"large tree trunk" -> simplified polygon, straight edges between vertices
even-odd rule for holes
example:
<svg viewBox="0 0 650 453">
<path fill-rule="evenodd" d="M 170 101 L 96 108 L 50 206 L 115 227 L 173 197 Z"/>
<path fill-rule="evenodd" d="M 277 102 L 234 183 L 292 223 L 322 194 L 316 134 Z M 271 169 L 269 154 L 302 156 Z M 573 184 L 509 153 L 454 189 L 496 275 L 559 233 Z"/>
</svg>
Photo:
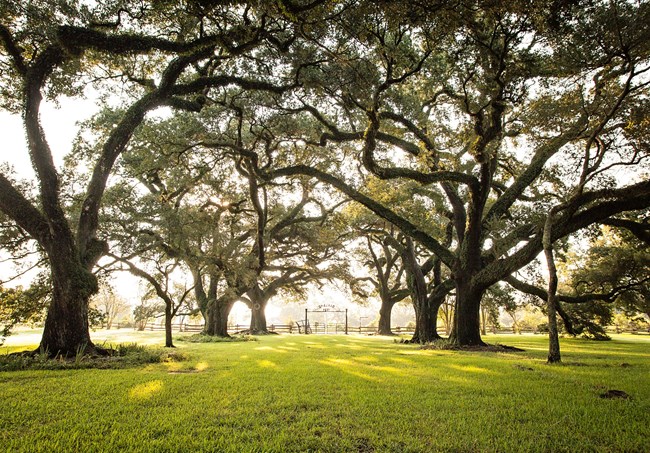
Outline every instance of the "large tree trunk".
<svg viewBox="0 0 650 453">
<path fill-rule="evenodd" d="M 407 240 L 407 246 L 402 255 L 407 273 L 407 279 L 416 316 L 416 323 L 414 335 L 410 341 L 416 343 L 425 344 L 442 338 L 437 334 L 437 315 L 439 307 L 444 299 L 430 298 L 427 292 L 427 287 L 422 268 L 417 261 L 414 246 L 412 241 L 409 237 Z"/>
<path fill-rule="evenodd" d="M 441 337 L 437 331 L 437 318 L 438 310 L 444 298 L 437 300 L 438 299 L 429 298 L 424 294 L 423 300 L 414 305 L 416 316 L 416 325 L 414 334 L 410 342 L 424 344 L 441 339 Z"/>
<path fill-rule="evenodd" d="M 50 257 L 52 276 L 52 300 L 47 312 L 42 339 L 39 347 L 40 351 L 46 351 L 52 357 L 59 355 L 73 356 L 78 354 L 99 352 L 90 340 L 88 318 L 88 305 L 90 296 L 97 291 L 97 281 L 95 276 L 74 260 L 65 258 L 65 254 L 61 253 L 58 256 Z"/>
<path fill-rule="evenodd" d="M 257 283 L 256 285 L 246 292 L 250 301 L 248 306 L 251 310 L 251 320 L 249 332 L 251 334 L 269 334 L 265 312 L 265 311 L 272 294 L 264 292 Z"/>
<path fill-rule="evenodd" d="M 382 300 L 381 306 L 379 312 L 378 335 L 394 335 L 391 329 L 391 324 L 392 310 L 395 302 L 388 300 Z"/>
<path fill-rule="evenodd" d="M 218 305 L 217 316 L 215 320 L 215 335 L 221 337 L 230 337 L 228 330 L 228 320 L 229 314 L 234 304 L 234 300 L 232 301 L 223 301 Z"/>
<path fill-rule="evenodd" d="M 545 255 L 549 272 L 549 277 L 547 305 L 548 320 L 549 340 L 549 350 L 547 360 L 548 363 L 557 363 L 561 362 L 561 356 L 558 329 L 557 320 L 557 291 L 558 281 L 557 272 L 553 255 L 552 244 L 544 249 Z"/>
<path fill-rule="evenodd" d="M 173 317 L 172 313 L 171 308 L 168 303 L 166 303 L 165 314 L 165 347 L 174 348 L 173 342 L 172 335 L 172 323 Z"/>
<path fill-rule="evenodd" d="M 477 290 L 473 288 L 463 279 L 456 279 L 456 301 L 452 331 L 450 337 L 451 343 L 461 346 L 468 346 L 485 345 L 481 338 L 480 307 L 483 291 Z"/>
<path fill-rule="evenodd" d="M 216 324 L 218 308 L 216 299 L 207 300 L 205 320 L 204 329 L 203 333 L 206 335 L 210 335 L 212 336 L 216 335 Z"/>
<path fill-rule="evenodd" d="M 208 319 L 203 332 L 208 335 L 223 337 L 230 337 L 228 330 L 228 317 L 236 299 L 230 297 L 222 296 L 215 300 L 210 300 L 208 307 Z"/>
<path fill-rule="evenodd" d="M 264 334 L 268 333 L 267 322 L 265 312 L 268 300 L 262 300 L 260 301 L 252 301 L 251 308 L 251 315 L 250 334 Z"/>
</svg>

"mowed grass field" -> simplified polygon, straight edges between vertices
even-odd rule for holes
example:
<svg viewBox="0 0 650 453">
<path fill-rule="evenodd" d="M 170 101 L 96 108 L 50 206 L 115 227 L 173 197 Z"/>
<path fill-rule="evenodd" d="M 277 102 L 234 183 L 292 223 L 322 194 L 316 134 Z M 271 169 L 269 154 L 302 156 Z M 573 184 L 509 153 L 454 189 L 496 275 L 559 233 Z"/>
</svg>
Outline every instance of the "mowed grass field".
<svg viewBox="0 0 650 453">
<path fill-rule="evenodd" d="M 545 365 L 546 338 L 542 336 L 488 336 L 485 341 L 516 346 L 527 350 L 519 353 L 494 353 L 423 350 L 415 345 L 398 344 L 390 337 L 285 335 L 260 337 L 258 341 L 215 343 L 176 342 L 179 350 L 189 357 L 187 361 L 114 370 L 79 370 L 0 372 L 0 451 L 58 452 L 140 451 L 153 452 L 279 452 L 302 451 L 363 452 L 497 451 L 600 452 L 650 452 L 650 336 L 617 336 L 610 342 L 563 339 L 563 365 Z M 95 339 L 162 344 L 162 332 L 141 334 L 126 330 L 118 332 L 95 332 Z M 611 388 L 629 393 L 630 399 L 604 399 L 599 396 Z M 19 349 L 20 336 L 10 337 L 12 346 L 0 348 L 0 354 Z"/>
</svg>

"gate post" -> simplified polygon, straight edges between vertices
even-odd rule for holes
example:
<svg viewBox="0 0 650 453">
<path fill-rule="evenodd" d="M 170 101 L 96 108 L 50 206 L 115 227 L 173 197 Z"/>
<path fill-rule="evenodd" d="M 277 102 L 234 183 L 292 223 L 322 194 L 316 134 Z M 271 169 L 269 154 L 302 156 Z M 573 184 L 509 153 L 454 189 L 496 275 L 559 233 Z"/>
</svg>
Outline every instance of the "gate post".
<svg viewBox="0 0 650 453">
<path fill-rule="evenodd" d="M 305 318 L 304 329 L 304 333 L 307 334 L 308 318 L 308 309 L 305 309 Z"/>
<path fill-rule="evenodd" d="M 345 335 L 348 335 L 348 310 L 346 307 L 345 312 Z"/>
</svg>

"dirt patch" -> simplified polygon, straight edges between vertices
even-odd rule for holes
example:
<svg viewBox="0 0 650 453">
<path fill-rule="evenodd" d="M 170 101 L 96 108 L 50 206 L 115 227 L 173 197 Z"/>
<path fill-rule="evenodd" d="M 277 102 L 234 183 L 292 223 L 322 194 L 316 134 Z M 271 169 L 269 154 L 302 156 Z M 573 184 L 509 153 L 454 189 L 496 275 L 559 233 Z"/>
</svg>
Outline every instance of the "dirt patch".
<svg viewBox="0 0 650 453">
<path fill-rule="evenodd" d="M 523 366 L 518 364 L 514 365 L 514 369 L 515 368 L 522 371 L 534 371 L 534 369 L 530 367 Z"/>
<path fill-rule="evenodd" d="M 619 390 L 611 389 L 599 395 L 601 399 L 630 399 L 631 397 L 630 395 L 625 392 L 621 390 Z"/>
</svg>

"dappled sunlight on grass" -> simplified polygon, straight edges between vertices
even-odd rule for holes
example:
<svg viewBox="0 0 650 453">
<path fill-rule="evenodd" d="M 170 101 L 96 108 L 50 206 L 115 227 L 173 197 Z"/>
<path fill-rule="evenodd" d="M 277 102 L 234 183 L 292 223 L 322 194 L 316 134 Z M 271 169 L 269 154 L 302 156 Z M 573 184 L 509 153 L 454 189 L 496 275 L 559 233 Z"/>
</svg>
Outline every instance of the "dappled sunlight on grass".
<svg viewBox="0 0 650 453">
<path fill-rule="evenodd" d="M 269 351 L 281 353 L 287 353 L 288 351 L 284 349 L 271 347 L 269 346 L 261 346 L 263 347 L 259 347 L 255 348 L 255 350 L 262 351 Z"/>
<path fill-rule="evenodd" d="M 375 356 L 361 356 L 356 358 L 357 361 L 365 362 L 369 362 L 374 363 L 379 362 L 379 358 Z"/>
<path fill-rule="evenodd" d="M 399 357 L 390 357 L 389 360 L 396 363 L 406 365 L 415 365 L 415 362 L 411 360 L 405 358 Z"/>
<path fill-rule="evenodd" d="M 136 400 L 146 400 L 151 399 L 154 395 L 159 394 L 162 390 L 164 386 L 163 382 L 160 380 L 155 380 L 140 384 L 133 387 L 129 390 L 129 398 Z"/>
<path fill-rule="evenodd" d="M 360 367 L 358 363 L 345 359 L 330 358 L 325 360 L 320 360 L 319 363 L 336 368 L 343 372 L 353 376 L 358 377 L 365 380 L 376 382 L 381 382 L 382 380 L 376 377 L 360 371 L 359 370 Z"/>
<path fill-rule="evenodd" d="M 204 361 L 200 361 L 202 362 L 198 362 L 195 366 L 194 369 L 198 371 L 204 371 L 208 369 L 210 367 L 208 363 Z"/>
<path fill-rule="evenodd" d="M 475 366 L 461 365 L 451 364 L 447 367 L 449 368 L 463 372 L 466 372 L 482 374 L 490 374 L 494 375 L 499 374 L 492 370 Z"/>
<path fill-rule="evenodd" d="M 408 373 L 404 370 L 390 366 L 377 366 L 371 365 L 373 368 L 380 372 L 386 372 L 394 374 L 400 376 L 408 376 Z"/>
<path fill-rule="evenodd" d="M 182 343 L 179 348 L 189 361 L 177 363 L 155 363 L 129 370 L 89 370 L 60 373 L 40 372 L 0 373 L 0 399 L 10 410 L 0 413 L 0 443 L 12 447 L 36 444 L 44 451 L 94 451 L 91 445 L 104 445 L 108 432 L 115 443 L 105 451 L 129 451 L 129 445 L 118 443 L 122 435 L 142 441 L 142 451 L 389 451 L 538 451 L 547 447 L 549 451 L 644 451 L 650 434 L 648 375 L 650 371 L 650 342 L 629 341 L 595 342 L 578 339 L 562 339 L 563 364 L 546 365 L 547 338 L 540 336 L 492 336 L 486 340 L 524 348 L 526 352 L 498 353 L 420 349 L 418 345 L 396 343 L 393 337 L 279 335 L 262 337 L 256 342 Z M 603 400 L 600 395 L 611 388 L 630 393 L 631 400 Z M 74 411 L 79 417 L 59 419 L 61 407 Z M 75 432 L 76 441 L 47 433 Z"/>
<path fill-rule="evenodd" d="M 339 347 L 348 348 L 348 349 L 361 350 L 365 349 L 364 346 L 360 345 L 352 344 L 338 344 L 335 346 Z"/>
<path fill-rule="evenodd" d="M 474 379 L 471 379 L 457 375 L 453 375 L 445 374 L 440 378 L 446 383 L 443 385 L 448 385 L 449 381 L 456 384 L 460 384 L 466 387 L 476 387 L 479 382 L 477 381 L 475 376 Z"/>
<path fill-rule="evenodd" d="M 275 363 L 269 360 L 258 360 L 257 363 L 259 367 L 264 368 L 278 368 L 278 365 Z"/>
</svg>

